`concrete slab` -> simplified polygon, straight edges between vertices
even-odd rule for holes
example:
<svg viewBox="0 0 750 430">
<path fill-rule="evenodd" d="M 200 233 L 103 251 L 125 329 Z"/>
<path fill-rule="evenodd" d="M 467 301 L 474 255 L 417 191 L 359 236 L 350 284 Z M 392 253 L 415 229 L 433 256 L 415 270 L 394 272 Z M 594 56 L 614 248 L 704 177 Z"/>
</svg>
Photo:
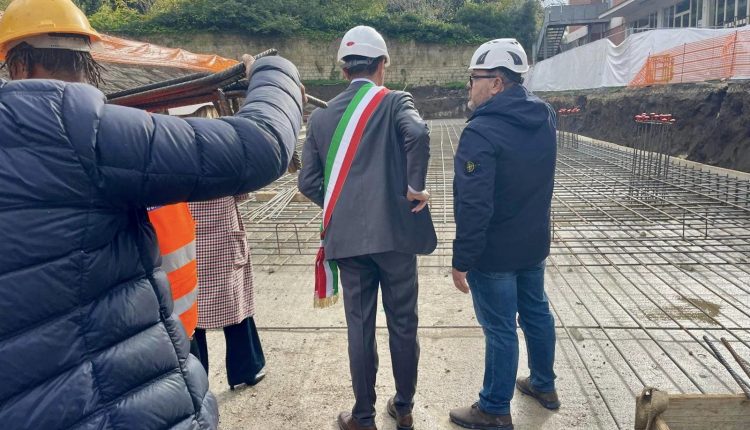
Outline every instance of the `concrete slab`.
<svg viewBox="0 0 750 430">
<path fill-rule="evenodd" d="M 556 414 L 545 410 L 529 398 L 518 394 L 513 402 L 514 420 L 518 429 L 627 429 L 633 426 L 635 397 L 647 385 L 678 393 L 726 393 L 740 390 L 702 342 L 702 336 L 726 337 L 746 360 L 750 360 L 750 176 L 675 160 L 664 177 L 646 178 L 632 174 L 633 150 L 582 138 L 578 144 L 560 141 L 553 212 L 553 241 L 546 274 L 547 293 L 557 321 L 557 384 L 563 406 Z M 313 263 L 318 244 L 319 208 L 293 197 L 296 177 L 288 175 L 264 191 L 280 198 L 252 200 L 242 208 L 256 268 L 257 320 L 268 363 L 268 377 L 260 385 L 230 392 L 226 384 L 223 363 L 224 343 L 220 332 L 210 332 L 211 386 L 220 401 L 223 429 L 332 429 L 337 412 L 352 407 L 343 304 L 322 310 L 312 309 Z M 415 414 L 418 429 L 457 429 L 448 422 L 448 410 L 475 402 L 483 374 L 484 341 L 473 311 L 470 297 L 456 292 L 450 279 L 451 243 L 455 233 L 451 192 L 452 160 L 463 125 L 462 120 L 432 121 L 432 155 L 428 181 L 432 194 L 431 209 L 440 241 L 435 253 L 419 259 L 421 363 Z M 390 430 L 395 426 L 383 410 L 393 390 L 383 308 L 380 304 L 377 318 L 380 366 L 377 388 L 378 428 Z M 519 374 L 526 374 L 525 349 L 522 343 Z"/>
</svg>

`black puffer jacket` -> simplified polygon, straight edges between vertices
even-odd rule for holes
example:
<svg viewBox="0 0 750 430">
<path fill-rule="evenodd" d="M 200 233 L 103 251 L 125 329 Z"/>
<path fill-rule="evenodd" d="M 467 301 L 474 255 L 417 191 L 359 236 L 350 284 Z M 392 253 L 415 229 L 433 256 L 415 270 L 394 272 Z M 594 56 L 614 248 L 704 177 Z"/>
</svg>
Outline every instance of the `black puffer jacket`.
<svg viewBox="0 0 750 430">
<path fill-rule="evenodd" d="M 215 399 L 207 390 L 207 377 L 201 365 L 189 352 L 188 341 L 175 314 L 166 274 L 162 271 L 154 232 L 147 220 L 145 207 L 183 201 L 204 200 L 256 190 L 278 178 L 285 170 L 301 124 L 301 99 L 298 72 L 291 63 L 278 57 L 256 61 L 246 104 L 235 117 L 216 120 L 198 119 L 184 120 L 106 104 L 102 93 L 90 86 L 45 80 L 0 81 L 0 429 L 216 429 L 219 414 Z"/>
</svg>

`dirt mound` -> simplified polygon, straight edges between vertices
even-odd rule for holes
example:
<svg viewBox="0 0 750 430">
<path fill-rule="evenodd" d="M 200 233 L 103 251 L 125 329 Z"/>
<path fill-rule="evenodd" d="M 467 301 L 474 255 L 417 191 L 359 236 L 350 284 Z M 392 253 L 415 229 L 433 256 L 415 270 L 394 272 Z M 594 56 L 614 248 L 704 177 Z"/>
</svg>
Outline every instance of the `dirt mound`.
<svg viewBox="0 0 750 430">
<path fill-rule="evenodd" d="M 587 136 L 632 147 L 635 138 L 635 124 L 632 117 L 641 112 L 671 113 L 678 119 L 674 132 L 674 137 L 669 153 L 674 156 L 721 167 L 750 172 L 750 126 L 747 115 L 750 111 L 750 82 L 684 84 L 633 89 L 624 88 L 560 93 L 540 93 L 539 95 L 557 108 L 577 106 L 582 107 L 582 114 L 571 120 L 573 130 Z"/>
<path fill-rule="evenodd" d="M 570 122 L 574 131 L 587 136 L 631 147 L 636 137 L 633 116 L 642 112 L 671 113 L 678 119 L 674 131 L 674 138 L 669 151 L 670 155 L 699 162 L 740 171 L 750 172 L 750 82 L 731 82 L 725 83 L 682 84 L 633 89 L 629 88 L 617 88 L 558 93 L 539 93 L 538 95 L 558 108 L 580 106 L 583 112 Z M 429 86 L 405 88 L 414 95 L 416 108 L 426 119 L 449 118 L 466 118 L 466 113 L 467 90 Z M 310 93 L 327 100 L 332 98 L 345 89 L 345 85 L 315 86 L 307 89 Z"/>
</svg>

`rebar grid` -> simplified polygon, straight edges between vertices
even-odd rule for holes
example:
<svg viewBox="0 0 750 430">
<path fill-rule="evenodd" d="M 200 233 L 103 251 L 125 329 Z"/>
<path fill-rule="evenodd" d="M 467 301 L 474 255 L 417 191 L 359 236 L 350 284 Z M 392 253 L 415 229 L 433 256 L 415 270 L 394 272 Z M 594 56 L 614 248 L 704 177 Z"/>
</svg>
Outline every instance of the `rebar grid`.
<svg viewBox="0 0 750 430">
<path fill-rule="evenodd" d="M 672 392 L 735 392 L 739 390 L 730 376 L 715 362 L 707 346 L 699 340 L 706 333 L 729 339 L 743 358 L 750 360 L 750 181 L 745 174 L 715 171 L 675 159 L 657 159 L 670 165 L 650 175 L 648 169 L 634 169 L 635 151 L 571 134 L 560 134 L 552 216 L 552 249 L 547 264 L 547 290 L 559 330 L 570 342 L 560 351 L 566 358 L 579 362 L 616 426 L 624 429 L 632 424 L 632 404 L 623 405 L 618 396 L 636 396 L 644 385 L 657 385 Z M 296 176 L 286 176 L 263 191 L 274 196 L 265 202 L 249 201 L 241 207 L 256 267 L 312 272 L 312 263 L 319 244 L 320 210 L 314 204 L 295 198 Z M 465 122 L 461 120 L 431 121 L 432 143 L 428 183 L 432 197 L 430 207 L 439 239 L 438 249 L 431 255 L 419 258 L 421 272 L 447 272 L 451 265 L 451 242 L 455 233 L 452 196 L 453 158 Z M 599 378 L 610 375 L 606 383 Z"/>
</svg>

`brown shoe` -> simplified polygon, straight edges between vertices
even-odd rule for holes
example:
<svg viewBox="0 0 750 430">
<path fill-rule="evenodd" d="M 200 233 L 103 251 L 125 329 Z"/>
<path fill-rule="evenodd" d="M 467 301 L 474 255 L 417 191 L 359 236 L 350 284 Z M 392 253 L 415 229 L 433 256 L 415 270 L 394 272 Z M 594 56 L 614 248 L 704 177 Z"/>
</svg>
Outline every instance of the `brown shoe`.
<svg viewBox="0 0 750 430">
<path fill-rule="evenodd" d="M 399 414 L 395 406 L 394 399 L 392 396 L 387 403 L 387 411 L 391 417 L 395 419 L 397 424 L 397 430 L 414 430 L 413 419 L 411 412 L 405 415 L 399 415 Z"/>
<path fill-rule="evenodd" d="M 452 422 L 462 427 L 470 429 L 489 430 L 512 430 L 513 427 L 511 415 L 496 415 L 485 413 L 479 408 L 478 403 L 474 403 L 471 407 L 460 408 L 451 410 L 449 414 Z"/>
<path fill-rule="evenodd" d="M 357 421 L 351 414 L 350 412 L 341 412 L 338 417 L 337 422 L 338 426 L 340 430 L 377 430 L 377 426 L 361 426 Z"/>
<path fill-rule="evenodd" d="M 531 385 L 529 376 L 525 378 L 517 378 L 516 385 L 521 392 L 534 398 L 544 407 L 551 410 L 556 410 L 560 408 L 561 404 L 556 391 L 548 392 L 541 392 L 537 390 Z"/>
</svg>

